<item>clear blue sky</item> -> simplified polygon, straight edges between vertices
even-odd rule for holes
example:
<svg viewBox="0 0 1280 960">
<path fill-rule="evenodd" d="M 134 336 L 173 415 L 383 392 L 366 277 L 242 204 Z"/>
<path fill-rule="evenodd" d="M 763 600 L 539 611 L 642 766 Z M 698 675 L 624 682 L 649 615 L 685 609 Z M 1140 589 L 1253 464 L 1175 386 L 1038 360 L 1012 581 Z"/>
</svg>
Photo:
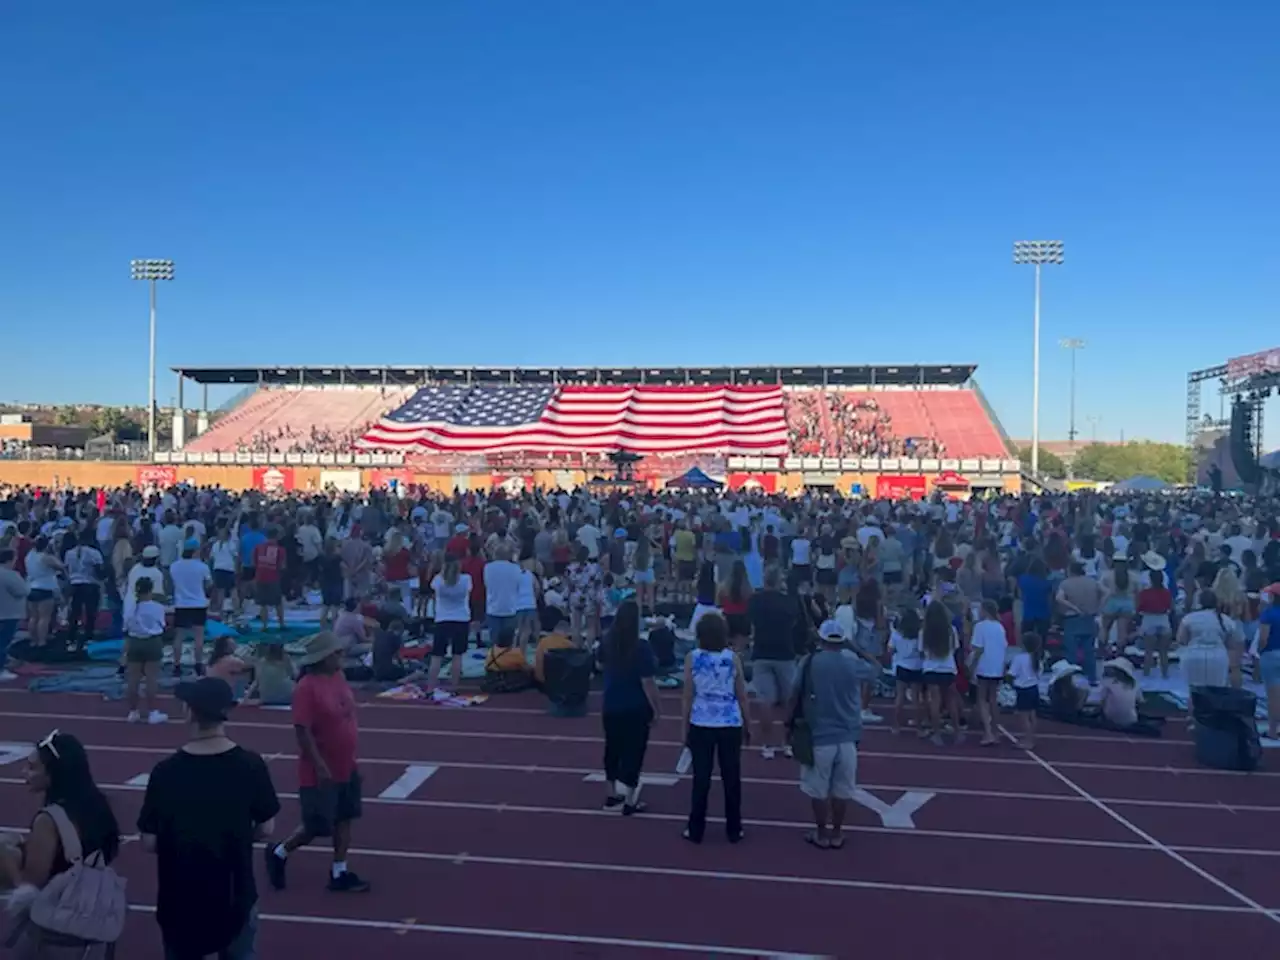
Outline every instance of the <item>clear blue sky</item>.
<svg viewBox="0 0 1280 960">
<path fill-rule="evenodd" d="M 1014 238 L 1063 238 L 1068 264 L 1048 270 L 1044 289 L 1043 436 L 1066 432 L 1068 361 L 1057 340 L 1081 336 L 1079 417 L 1102 416 L 1098 434 L 1181 438 L 1185 370 L 1280 344 L 1280 118 L 1280 3 L 1004 3 L 717 0 L 507 0 L 131 2 L 26 0 L 0 12 L 0 326 L 3 400 L 144 402 L 146 386 L 146 289 L 127 278 L 131 257 L 173 257 L 179 278 L 161 290 L 160 399 L 173 396 L 172 364 L 346 363 L 539 364 L 970 362 L 1011 434 L 1029 434 L 1032 273 L 1009 262 Z"/>
</svg>

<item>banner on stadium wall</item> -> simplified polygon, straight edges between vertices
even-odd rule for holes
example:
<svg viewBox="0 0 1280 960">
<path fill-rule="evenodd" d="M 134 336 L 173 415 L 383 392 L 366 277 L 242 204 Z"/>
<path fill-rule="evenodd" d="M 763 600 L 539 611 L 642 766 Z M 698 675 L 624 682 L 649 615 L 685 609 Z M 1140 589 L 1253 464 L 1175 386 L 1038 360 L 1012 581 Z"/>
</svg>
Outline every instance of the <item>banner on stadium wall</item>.
<svg viewBox="0 0 1280 960">
<path fill-rule="evenodd" d="M 509 495 L 518 495 L 528 490 L 532 490 L 535 486 L 533 474 L 503 474 L 493 473 L 491 477 L 491 488 L 495 490 L 501 488 Z"/>
<path fill-rule="evenodd" d="M 778 475 L 770 473 L 729 473 L 726 478 L 726 482 L 730 490 L 761 490 L 769 494 L 777 492 Z"/>
<path fill-rule="evenodd" d="M 359 492 L 361 488 L 360 470 L 320 470 L 320 486 L 322 490 L 331 488 L 344 492 Z"/>
<path fill-rule="evenodd" d="M 374 469 L 369 471 L 369 482 L 372 489 L 389 489 L 394 487 L 399 490 L 406 490 L 413 481 L 413 472 L 407 469 L 391 469 Z"/>
<path fill-rule="evenodd" d="M 969 480 L 964 476 L 954 471 L 944 471 L 939 474 L 933 484 L 938 487 L 957 488 L 969 488 L 971 484 Z"/>
<path fill-rule="evenodd" d="M 266 493 L 280 493 L 292 491 L 295 487 L 295 477 L 294 470 L 290 467 L 267 466 L 254 468 L 252 478 L 253 488 Z"/>
<path fill-rule="evenodd" d="M 875 496 L 879 499 L 889 499 L 896 500 L 906 498 L 917 500 L 923 499 L 927 492 L 927 485 L 926 478 L 922 475 L 883 474 L 876 477 Z"/>
<path fill-rule="evenodd" d="M 167 487 L 174 486 L 177 482 L 177 468 L 173 466 L 147 465 L 139 465 L 136 469 L 135 479 L 137 487 Z"/>
<path fill-rule="evenodd" d="M 1227 379 L 1233 380 L 1256 375 L 1280 372 L 1280 348 L 1277 348 L 1249 355 L 1229 359 L 1227 363 Z"/>
</svg>

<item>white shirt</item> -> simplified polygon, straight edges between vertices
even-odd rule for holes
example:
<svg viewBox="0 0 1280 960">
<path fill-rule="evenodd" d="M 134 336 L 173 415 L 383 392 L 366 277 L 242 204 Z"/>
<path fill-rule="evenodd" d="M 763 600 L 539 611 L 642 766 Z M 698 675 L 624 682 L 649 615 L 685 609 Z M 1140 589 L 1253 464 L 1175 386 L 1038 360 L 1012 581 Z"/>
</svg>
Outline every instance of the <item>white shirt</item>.
<svg viewBox="0 0 1280 960">
<path fill-rule="evenodd" d="M 1012 659 L 1009 670 L 1015 688 L 1022 689 L 1039 686 L 1039 678 L 1031 654 L 1024 650 L 1019 650 Z"/>
<path fill-rule="evenodd" d="M 236 563 L 239 552 L 238 544 L 233 540 L 215 541 L 210 548 L 210 555 L 214 570 L 233 572 L 236 570 Z"/>
<path fill-rule="evenodd" d="M 450 536 L 454 523 L 454 519 L 451 513 L 444 510 L 437 510 L 431 517 L 431 521 L 435 538 L 442 540 L 447 540 Z"/>
<path fill-rule="evenodd" d="M 166 627 L 164 607 L 153 599 L 139 604 L 125 618 L 125 630 L 128 636 L 142 638 L 154 637 L 163 635 Z"/>
<path fill-rule="evenodd" d="M 124 594 L 124 616 L 126 621 L 137 606 L 136 585 L 141 579 L 149 579 L 152 583 L 153 597 L 163 597 L 164 591 L 164 578 L 159 566 L 147 566 L 139 562 L 130 569 L 126 582 Z"/>
<path fill-rule="evenodd" d="M 510 561 L 494 561 L 487 564 L 484 569 L 484 582 L 486 594 L 486 615 L 501 617 L 514 616 L 518 610 L 519 579 L 522 571 L 518 565 Z"/>
<path fill-rule="evenodd" d="M 31 590 L 43 590 L 56 592 L 58 588 L 56 569 L 48 562 L 45 555 L 33 550 L 26 556 L 26 564 L 28 585 Z"/>
<path fill-rule="evenodd" d="M 1234 562 L 1239 565 L 1243 563 L 1243 552 L 1254 548 L 1254 543 L 1252 539 L 1243 535 L 1238 535 L 1226 539 L 1223 544 L 1231 548 L 1231 557 Z"/>
<path fill-rule="evenodd" d="M 881 527 L 876 525 L 866 524 L 858 528 L 855 535 L 861 546 L 865 549 L 869 544 L 873 537 L 883 539 L 884 535 Z"/>
<path fill-rule="evenodd" d="M 179 558 L 179 547 L 183 538 L 182 528 L 175 525 L 166 525 L 159 530 L 156 537 L 157 543 L 160 552 L 159 565 L 168 567 Z"/>
<path fill-rule="evenodd" d="M 98 549 L 81 545 L 68 551 L 64 558 L 70 584 L 98 584 L 100 579 L 99 572 L 103 564 L 103 557 Z"/>
<path fill-rule="evenodd" d="M 889 645 L 889 649 L 892 655 L 892 664 L 895 670 L 902 669 L 919 671 L 922 667 L 923 659 L 923 653 L 920 638 L 906 638 L 895 629 L 891 634 Z"/>
<path fill-rule="evenodd" d="M 1008 645 L 1004 628 L 997 620 L 980 620 L 974 625 L 971 646 L 976 651 L 980 651 L 975 667 L 976 675 L 983 678 L 1003 678 L 1005 670 L 1005 655 Z"/>
<path fill-rule="evenodd" d="M 832 618 L 841 627 L 842 633 L 846 641 L 850 641 L 854 638 L 855 632 L 855 619 L 853 607 L 848 604 L 841 604 L 835 611 Z"/>
<path fill-rule="evenodd" d="M 922 661 L 921 668 L 924 673 L 942 673 L 955 674 L 957 670 L 954 654 L 959 645 L 957 636 L 954 627 L 951 631 L 950 646 L 950 651 L 945 657 L 936 659 L 931 657 L 922 647 Z"/>
<path fill-rule="evenodd" d="M 460 622 L 469 623 L 471 619 L 470 608 L 470 597 L 472 586 L 472 580 L 468 574 L 460 573 L 456 582 L 452 586 L 444 582 L 442 575 L 437 574 L 430 583 L 435 596 L 435 622 Z"/>
<path fill-rule="evenodd" d="M 194 558 L 184 558 L 175 562 L 170 569 L 170 577 L 173 587 L 173 600 L 175 608 L 207 608 L 208 602 L 205 587 L 212 579 L 208 566 L 201 560 Z"/>
<path fill-rule="evenodd" d="M 532 572 L 521 568 L 518 580 L 517 599 L 516 603 L 518 611 L 536 611 L 537 606 L 534 588 L 534 576 Z"/>
<path fill-rule="evenodd" d="M 96 539 L 100 542 L 110 541 L 115 521 L 114 517 L 108 515 L 99 518 L 96 528 Z"/>
<path fill-rule="evenodd" d="M 599 540 L 602 532 L 592 524 L 588 523 L 578 528 L 576 540 L 587 548 L 590 559 L 595 560 L 599 558 Z"/>
<path fill-rule="evenodd" d="M 811 545 L 809 540 L 804 538 L 796 538 L 791 541 L 790 547 L 791 549 L 791 560 L 793 565 L 807 566 L 810 562 L 810 557 Z"/>
</svg>

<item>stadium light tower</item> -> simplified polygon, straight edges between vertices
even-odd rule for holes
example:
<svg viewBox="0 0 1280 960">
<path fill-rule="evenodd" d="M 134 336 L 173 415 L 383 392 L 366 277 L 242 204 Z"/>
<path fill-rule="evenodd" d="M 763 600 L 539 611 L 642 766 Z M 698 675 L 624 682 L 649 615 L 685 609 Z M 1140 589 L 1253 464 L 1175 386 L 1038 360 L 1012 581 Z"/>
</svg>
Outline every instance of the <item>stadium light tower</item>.
<svg viewBox="0 0 1280 960">
<path fill-rule="evenodd" d="M 1071 360 L 1069 413 L 1070 413 L 1068 438 L 1073 450 L 1077 434 L 1075 413 L 1076 409 L 1076 359 L 1078 351 L 1086 347 L 1086 341 L 1080 338 L 1064 338 L 1059 341 L 1059 346 L 1070 352 Z"/>
<path fill-rule="evenodd" d="M 156 368 L 156 304 L 157 282 L 174 280 L 174 262 L 170 259 L 136 259 L 131 261 L 131 279 L 149 281 L 150 295 L 149 381 L 148 398 L 148 446 L 150 458 L 154 461 L 157 450 L 156 425 Z"/>
<path fill-rule="evenodd" d="M 1034 323 L 1033 334 L 1033 384 L 1031 468 L 1033 476 L 1039 476 L 1039 404 L 1040 370 L 1040 299 L 1042 266 L 1052 264 L 1060 265 L 1064 262 L 1062 241 L 1035 240 L 1031 241 L 1015 241 L 1013 245 L 1013 264 L 1032 264 L 1035 268 Z"/>
</svg>

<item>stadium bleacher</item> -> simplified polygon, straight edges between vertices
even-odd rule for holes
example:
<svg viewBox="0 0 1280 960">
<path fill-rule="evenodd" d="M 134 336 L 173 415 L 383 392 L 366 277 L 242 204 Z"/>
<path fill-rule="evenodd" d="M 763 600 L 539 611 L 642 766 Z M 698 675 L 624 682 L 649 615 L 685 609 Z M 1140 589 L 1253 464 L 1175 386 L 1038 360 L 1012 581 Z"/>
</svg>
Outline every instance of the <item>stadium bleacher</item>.
<svg viewBox="0 0 1280 960">
<path fill-rule="evenodd" d="M 902 456 L 968 458 L 1007 456 L 1006 444 L 975 390 L 967 388 L 927 388 L 847 389 L 793 386 L 783 393 L 788 446 L 798 456 Z M 191 452 L 349 452 L 377 421 L 393 413 L 415 394 L 414 387 L 274 387 L 258 389 L 204 433 L 186 445 Z M 464 387 L 441 388 L 442 393 L 451 390 L 470 403 L 479 403 L 484 395 Z"/>
</svg>

